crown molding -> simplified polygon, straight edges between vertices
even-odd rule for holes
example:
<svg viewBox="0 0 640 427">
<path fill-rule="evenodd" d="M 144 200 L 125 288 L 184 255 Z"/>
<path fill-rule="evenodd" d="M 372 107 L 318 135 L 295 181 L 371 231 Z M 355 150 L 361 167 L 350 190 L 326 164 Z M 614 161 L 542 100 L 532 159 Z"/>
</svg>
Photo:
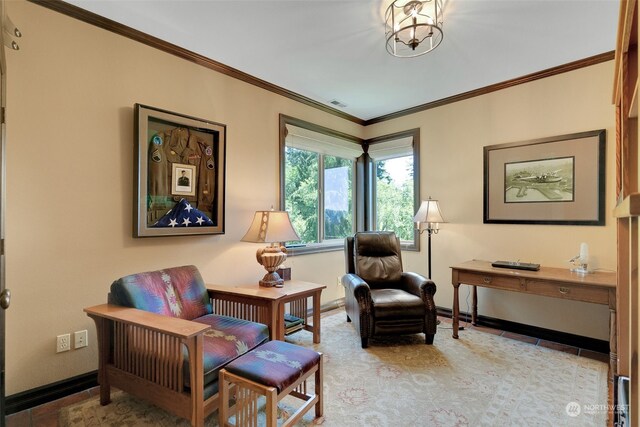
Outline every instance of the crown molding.
<svg viewBox="0 0 640 427">
<path fill-rule="evenodd" d="M 223 74 L 274 93 L 360 125 L 364 125 L 364 120 L 331 107 L 294 92 L 268 82 L 204 56 L 178 46 L 114 21 L 60 0 L 27 0 L 30 2 L 79 20 L 152 47 Z"/>
<path fill-rule="evenodd" d="M 402 110 L 366 120 L 356 117 L 284 88 L 273 84 L 199 54 L 160 39 L 60 0 L 26 0 L 30 2 L 136 41 L 223 74 L 333 115 L 363 126 L 367 126 L 468 99 L 500 90 L 608 61 L 615 58 L 615 51 L 607 52 L 516 78 Z"/>
<path fill-rule="evenodd" d="M 564 73 L 608 61 L 613 60 L 615 56 L 615 51 L 611 51 L 593 56 L 519 77 L 452 96 L 406 109 L 364 121 L 364 126 L 370 125 L 416 113 L 460 101 L 530 82 Z"/>
</svg>

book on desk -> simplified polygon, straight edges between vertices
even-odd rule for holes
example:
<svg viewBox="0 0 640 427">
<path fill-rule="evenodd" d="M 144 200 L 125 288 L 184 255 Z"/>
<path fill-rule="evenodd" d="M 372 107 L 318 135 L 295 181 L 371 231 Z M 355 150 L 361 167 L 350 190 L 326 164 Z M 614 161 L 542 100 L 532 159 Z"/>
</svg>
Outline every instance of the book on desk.
<svg viewBox="0 0 640 427">
<path fill-rule="evenodd" d="M 302 329 L 304 325 L 304 320 L 296 316 L 289 314 L 284 314 L 285 332 L 285 336 L 298 331 Z"/>
</svg>

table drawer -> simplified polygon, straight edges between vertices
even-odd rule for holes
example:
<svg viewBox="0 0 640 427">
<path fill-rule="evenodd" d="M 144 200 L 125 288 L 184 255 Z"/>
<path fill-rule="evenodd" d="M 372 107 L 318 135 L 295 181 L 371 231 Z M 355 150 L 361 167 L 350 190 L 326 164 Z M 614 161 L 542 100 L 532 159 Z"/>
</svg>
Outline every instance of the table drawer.
<svg viewBox="0 0 640 427">
<path fill-rule="evenodd" d="M 538 280 L 514 275 L 514 276 L 495 275 L 464 271 L 460 271 L 458 278 L 460 283 L 482 287 L 521 292 L 544 296 L 596 303 L 601 304 L 608 304 L 609 300 L 609 291 L 607 288 L 590 285 L 577 285 L 569 283 L 555 282 L 551 282 L 544 280 Z"/>
<path fill-rule="evenodd" d="M 516 291 L 522 291 L 525 283 L 524 278 L 496 275 L 478 273 L 461 271 L 459 273 L 459 282 L 465 284 L 493 288 Z"/>
<path fill-rule="evenodd" d="M 601 304 L 608 304 L 609 300 L 609 290 L 605 288 L 589 286 L 578 286 L 570 284 L 557 283 L 553 283 L 528 279 L 526 282 L 526 292 L 538 295 L 560 298 L 564 298 L 572 300 L 596 303 Z"/>
</svg>

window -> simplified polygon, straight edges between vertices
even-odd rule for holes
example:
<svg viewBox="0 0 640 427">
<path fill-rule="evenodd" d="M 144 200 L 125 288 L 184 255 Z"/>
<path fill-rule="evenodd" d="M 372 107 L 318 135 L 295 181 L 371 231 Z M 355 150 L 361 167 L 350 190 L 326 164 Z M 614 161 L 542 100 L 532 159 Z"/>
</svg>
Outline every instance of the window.
<svg viewBox="0 0 640 427">
<path fill-rule="evenodd" d="M 414 228 L 413 218 L 420 202 L 419 193 L 419 129 L 383 136 L 366 141 L 290 117 L 280 115 L 281 173 L 280 208 L 289 212 L 293 225 L 301 239 L 297 242 L 288 242 L 288 248 L 295 248 L 295 253 L 308 253 L 342 248 L 346 237 L 359 230 L 390 230 L 396 232 L 404 249 L 419 250 L 419 235 Z M 363 147 L 367 147 L 367 155 L 363 155 Z"/>
<path fill-rule="evenodd" d="M 369 228 L 376 230 L 388 230 L 395 231 L 405 249 L 418 249 L 419 239 L 414 227 L 413 218 L 418 207 L 419 197 L 419 177 L 417 160 L 419 129 L 377 138 L 369 141 L 369 148 L 368 152 L 370 160 L 369 175 L 372 191 L 370 202 Z"/>
<path fill-rule="evenodd" d="M 376 174 L 375 187 L 376 191 L 375 204 L 375 230 L 394 230 L 402 241 L 408 241 L 413 239 L 414 229 L 412 220 L 414 215 L 413 202 L 414 195 L 413 186 L 413 155 L 375 161 Z"/>
<path fill-rule="evenodd" d="M 289 117 L 281 116 L 281 189 L 281 208 L 289 212 L 293 225 L 302 241 L 297 242 L 289 242 L 291 247 L 304 244 L 304 248 L 295 250 L 303 253 L 342 247 L 344 238 L 354 233 L 357 228 L 356 219 L 356 172 L 358 161 L 363 152 L 361 143 L 359 139 Z"/>
<path fill-rule="evenodd" d="M 354 232 L 353 185 L 354 169 L 355 161 L 335 156 L 324 155 L 322 159 L 324 174 L 324 240 L 343 239 Z"/>
<path fill-rule="evenodd" d="M 319 182 L 319 168 L 320 154 L 291 147 L 285 147 L 285 204 L 284 209 L 289 212 L 294 227 L 301 239 L 300 244 L 318 243 Z"/>
</svg>

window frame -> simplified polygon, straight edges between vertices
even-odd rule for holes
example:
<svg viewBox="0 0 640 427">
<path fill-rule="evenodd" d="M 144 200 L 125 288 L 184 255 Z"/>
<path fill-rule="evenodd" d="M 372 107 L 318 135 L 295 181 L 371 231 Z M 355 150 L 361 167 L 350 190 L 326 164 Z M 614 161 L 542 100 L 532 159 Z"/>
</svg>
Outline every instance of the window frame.
<svg viewBox="0 0 640 427">
<path fill-rule="evenodd" d="M 381 136 L 370 139 L 364 141 L 365 147 L 365 152 L 368 153 L 369 147 L 376 144 L 404 138 L 408 137 L 412 137 L 414 195 L 413 212 L 417 212 L 421 202 L 420 187 L 420 129 L 417 128 Z M 375 161 L 367 154 L 366 159 L 367 181 L 369 190 L 366 194 L 366 200 L 367 204 L 365 224 L 367 230 L 376 230 L 376 182 L 376 168 Z M 411 251 L 420 251 L 420 234 L 418 230 L 414 228 L 413 241 L 401 241 L 401 249 Z"/>
<path fill-rule="evenodd" d="M 279 192 L 279 206 L 281 210 L 285 210 L 285 194 L 286 146 L 287 124 L 356 144 L 360 147 L 363 147 L 364 140 L 357 137 L 292 117 L 280 113 L 279 128 L 279 175 L 280 179 Z M 318 238 L 320 242 L 300 245 L 295 244 L 287 246 L 288 252 L 293 255 L 315 253 L 342 250 L 344 246 L 344 239 L 324 240 L 324 225 L 325 221 L 324 202 L 324 155 L 343 158 L 339 155 L 318 153 L 319 158 L 318 167 Z M 364 155 L 354 160 L 352 176 L 352 209 L 353 231 L 362 230 L 364 223 L 364 205 L 361 201 L 364 197 Z"/>
</svg>

